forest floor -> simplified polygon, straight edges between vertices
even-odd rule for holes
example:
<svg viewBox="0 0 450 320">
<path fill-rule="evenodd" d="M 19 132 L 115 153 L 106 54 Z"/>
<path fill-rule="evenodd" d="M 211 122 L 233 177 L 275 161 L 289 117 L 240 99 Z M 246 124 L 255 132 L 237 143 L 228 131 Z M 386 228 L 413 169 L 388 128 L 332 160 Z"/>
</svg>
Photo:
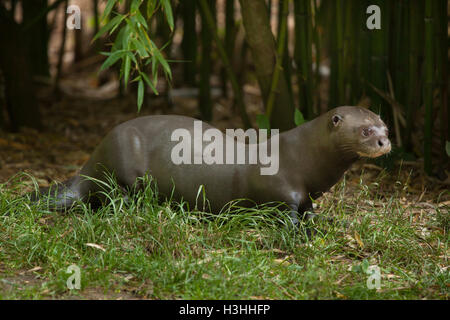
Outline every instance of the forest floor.
<svg viewBox="0 0 450 320">
<path fill-rule="evenodd" d="M 180 91 L 169 98 L 165 95 L 149 98 L 141 113 L 137 115 L 134 95 L 117 98 L 117 82 L 112 75 L 101 84 L 93 72 L 80 71 L 64 77 L 60 99 L 56 99 L 49 88 L 43 86 L 38 92 L 45 131 L 26 129 L 18 133 L 0 133 L 0 298 L 7 299 L 205 299 L 448 299 L 450 290 L 449 260 L 450 203 L 449 180 L 441 181 L 424 175 L 421 161 L 397 162 L 389 171 L 372 162 L 360 161 L 346 173 L 344 180 L 317 201 L 315 212 L 347 222 L 346 226 L 325 224 L 317 226 L 318 233 L 312 239 L 279 226 L 287 222 L 284 212 L 275 217 L 265 209 L 240 211 L 206 219 L 198 212 L 187 212 L 172 204 L 158 203 L 148 194 L 141 194 L 134 202 L 125 204 L 118 195 L 107 207 L 95 212 L 81 205 L 65 215 L 49 211 L 17 196 L 32 190 L 34 181 L 43 187 L 54 181 L 63 181 L 77 172 L 106 133 L 117 124 L 137 116 L 166 113 L 196 116 L 196 98 L 187 91 Z M 239 126 L 240 120 L 231 110 L 229 100 L 217 96 L 213 124 L 221 129 Z M 67 267 L 73 263 L 81 268 L 81 290 L 67 288 Z M 245 92 L 252 120 L 259 111 L 257 87 L 247 86 Z M 367 288 L 370 266 L 379 266 L 382 287 L 374 289 Z"/>
</svg>

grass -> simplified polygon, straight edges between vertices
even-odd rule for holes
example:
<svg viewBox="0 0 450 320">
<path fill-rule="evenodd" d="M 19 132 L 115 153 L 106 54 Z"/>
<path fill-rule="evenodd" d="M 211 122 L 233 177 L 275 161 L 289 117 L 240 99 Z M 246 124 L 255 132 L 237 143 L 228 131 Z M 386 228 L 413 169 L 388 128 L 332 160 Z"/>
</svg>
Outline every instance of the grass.
<svg viewBox="0 0 450 320">
<path fill-rule="evenodd" d="M 216 216 L 208 215 L 172 202 L 158 203 L 154 190 L 148 187 L 126 200 L 117 187 L 112 187 L 109 202 L 96 211 L 81 203 L 65 214 L 53 212 L 41 204 L 33 204 L 20 196 L 27 180 L 20 176 L 0 186 L 0 299 L 55 299 L 71 298 L 94 299 L 101 298 L 200 299 L 448 299 L 450 282 L 448 266 L 449 226 L 448 208 L 437 203 L 422 207 L 404 200 L 408 193 L 408 181 L 395 183 L 390 192 L 382 192 L 383 175 L 374 182 L 350 184 L 345 179 L 330 192 L 320 199 L 318 213 L 335 218 L 336 223 L 320 222 L 310 227 L 317 229 L 316 235 L 309 239 L 304 232 L 288 228 L 287 213 L 265 207 L 256 209 L 235 208 Z M 81 290 L 68 290 L 66 283 L 69 275 L 66 270 L 73 263 L 81 268 Z M 381 271 L 381 289 L 368 289 L 366 282 L 369 276 L 366 272 L 369 265 L 377 265 Z"/>
</svg>

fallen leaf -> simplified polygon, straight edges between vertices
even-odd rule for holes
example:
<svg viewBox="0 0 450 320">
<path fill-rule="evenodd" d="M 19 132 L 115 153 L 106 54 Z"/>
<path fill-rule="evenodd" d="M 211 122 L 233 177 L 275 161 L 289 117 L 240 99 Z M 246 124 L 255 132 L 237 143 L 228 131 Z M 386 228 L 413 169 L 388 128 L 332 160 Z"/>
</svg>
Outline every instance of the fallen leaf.
<svg viewBox="0 0 450 320">
<path fill-rule="evenodd" d="M 348 298 L 344 295 L 336 291 L 335 290 L 336 297 L 340 299 L 346 299 Z"/>
<path fill-rule="evenodd" d="M 355 239 L 360 247 L 363 248 L 364 248 L 364 244 L 361 239 L 358 233 L 355 230 L 354 237 L 355 235 Z"/>
<path fill-rule="evenodd" d="M 288 265 L 292 264 L 288 261 L 289 257 L 290 256 L 287 256 L 282 259 L 276 259 L 272 260 L 277 264 L 282 265 Z"/>
<path fill-rule="evenodd" d="M 86 243 L 86 246 L 92 247 L 103 251 L 105 252 L 106 250 L 101 246 L 97 244 L 93 243 Z"/>
</svg>

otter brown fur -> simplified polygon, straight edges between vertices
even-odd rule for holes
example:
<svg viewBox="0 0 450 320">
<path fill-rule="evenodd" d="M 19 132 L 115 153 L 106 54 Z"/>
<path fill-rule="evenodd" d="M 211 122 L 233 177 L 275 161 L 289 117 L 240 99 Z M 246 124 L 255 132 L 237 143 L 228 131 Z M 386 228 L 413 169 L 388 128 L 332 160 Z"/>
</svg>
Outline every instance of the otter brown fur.
<svg viewBox="0 0 450 320">
<path fill-rule="evenodd" d="M 171 160 L 171 151 L 176 142 L 171 141 L 171 134 L 175 129 L 183 128 L 192 133 L 195 119 L 183 116 L 167 115 L 150 116 L 137 118 L 118 125 L 103 139 L 79 173 L 59 187 L 55 207 L 62 209 L 70 207 L 75 200 L 92 201 L 91 195 L 100 190 L 99 185 L 82 177 L 88 176 L 105 182 L 105 172 L 113 173 L 119 185 L 130 188 L 139 177 L 149 173 L 156 181 L 159 193 L 179 200 L 183 199 L 193 206 L 197 203 L 199 186 L 204 186 L 210 205 L 207 209 L 217 213 L 229 202 L 235 199 L 246 198 L 257 204 L 277 201 L 286 203 L 292 210 L 294 221 L 296 213 L 312 209 L 311 199 L 315 199 L 339 181 L 347 169 L 360 157 L 375 157 L 388 153 L 391 149 L 387 128 L 379 116 L 367 109 L 357 107 L 346 106 L 333 109 L 312 120 L 279 135 L 279 169 L 276 175 L 260 175 L 260 164 L 209 164 L 174 164 Z M 213 127 L 203 123 L 203 131 Z M 43 189 L 41 194 L 49 190 Z"/>
</svg>

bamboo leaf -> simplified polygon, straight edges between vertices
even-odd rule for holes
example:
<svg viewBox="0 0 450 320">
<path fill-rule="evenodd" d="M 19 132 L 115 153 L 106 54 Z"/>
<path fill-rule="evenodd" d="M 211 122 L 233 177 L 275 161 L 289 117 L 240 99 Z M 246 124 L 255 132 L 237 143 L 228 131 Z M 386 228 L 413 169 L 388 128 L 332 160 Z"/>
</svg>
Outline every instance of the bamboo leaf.
<svg viewBox="0 0 450 320">
<path fill-rule="evenodd" d="M 114 26 L 112 28 L 109 32 L 110 35 L 119 27 L 122 21 L 121 21 Z M 121 15 L 122 19 L 128 20 L 130 19 L 126 19 L 128 15 Z"/>
<path fill-rule="evenodd" d="M 100 69 L 100 71 L 102 71 L 108 68 L 113 65 L 116 61 L 126 55 L 126 51 L 124 50 L 118 50 L 120 51 L 116 51 L 109 55 L 109 57 L 105 60 Z"/>
<path fill-rule="evenodd" d="M 133 63 L 134 62 L 137 66 L 138 64 L 138 63 L 133 53 L 134 52 L 128 51 L 127 50 L 127 54 Z"/>
<path fill-rule="evenodd" d="M 355 236 L 355 240 L 356 240 L 358 244 L 361 249 L 364 248 L 364 244 L 362 240 L 361 239 L 360 235 L 355 231 L 354 236 Z M 368 263 L 367 259 L 366 261 L 365 259 L 364 262 L 367 262 L 367 264 L 364 266 L 363 267 L 364 272 L 366 272 L 366 271 L 368 267 Z"/>
<path fill-rule="evenodd" d="M 158 95 L 158 93 L 155 87 L 148 77 L 145 73 L 142 72 L 140 73 L 142 77 L 145 81 L 155 94 L 156 95 Z"/>
<path fill-rule="evenodd" d="M 132 0 L 130 7 L 130 11 L 133 13 L 137 13 L 139 10 L 139 8 L 142 2 L 141 0 Z"/>
<path fill-rule="evenodd" d="M 296 126 L 298 126 L 304 123 L 305 121 L 304 117 L 301 111 L 296 108 L 295 110 L 294 117 L 294 121 Z"/>
<path fill-rule="evenodd" d="M 135 46 L 137 51 L 141 57 L 141 58 L 145 58 L 149 57 L 149 54 L 148 54 L 146 49 L 144 45 L 138 40 L 133 38 L 131 41 Z"/>
<path fill-rule="evenodd" d="M 132 34 L 131 30 L 130 29 L 129 25 L 127 25 L 121 30 L 124 30 L 124 35 L 121 40 L 121 44 L 122 48 L 126 48 L 130 37 Z M 118 40 L 117 38 L 115 42 L 118 42 Z"/>
<path fill-rule="evenodd" d="M 99 30 L 99 31 L 94 37 L 92 41 L 93 41 L 97 40 L 100 36 L 107 32 L 112 28 L 113 28 L 113 30 L 118 26 L 125 17 L 126 16 L 118 15 L 111 20 L 104 26 Z"/>
<path fill-rule="evenodd" d="M 256 117 L 256 121 L 258 126 L 260 129 L 264 129 L 269 130 L 270 128 L 270 122 L 268 116 L 265 114 L 258 114 Z"/>
<path fill-rule="evenodd" d="M 162 7 L 167 19 L 167 21 L 171 31 L 173 31 L 174 26 L 174 22 L 173 17 L 172 10 L 170 2 L 170 0 L 161 0 Z"/>
<path fill-rule="evenodd" d="M 143 30 L 143 27 L 138 28 L 137 30 L 132 27 L 133 29 L 133 31 L 137 31 L 137 33 L 140 39 L 144 41 L 143 42 L 146 47 L 148 52 L 152 55 L 152 51 L 153 47 L 151 41 L 148 36 L 145 30 Z"/>
<path fill-rule="evenodd" d="M 126 55 L 124 65 L 124 78 L 125 88 L 126 88 L 128 83 L 130 72 L 131 64 L 131 60 L 129 55 Z"/>
<path fill-rule="evenodd" d="M 157 1 L 148 1 L 147 4 L 147 19 L 150 19 L 153 15 L 155 11 L 156 7 L 156 5 Z"/>
<path fill-rule="evenodd" d="M 151 58 L 152 68 L 152 75 L 154 79 L 157 79 L 157 60 L 153 58 L 152 60 Z"/>
<path fill-rule="evenodd" d="M 144 93 L 144 83 L 142 79 L 140 79 L 138 85 L 138 93 L 137 100 L 138 112 L 139 112 L 141 108 L 143 103 Z"/>
<path fill-rule="evenodd" d="M 147 29 L 148 29 L 148 27 L 147 23 L 141 13 L 138 11 L 135 16 L 137 21 L 143 26 Z"/>
<path fill-rule="evenodd" d="M 169 63 L 162 52 L 167 43 L 161 48 L 155 45 L 150 38 L 149 31 L 149 22 L 151 17 L 159 7 L 163 10 L 168 24 L 173 32 L 174 26 L 174 18 L 171 4 L 171 0 L 151 0 L 145 1 L 146 5 L 145 9 L 140 9 L 144 0 L 130 0 L 126 2 L 129 5 L 127 10 L 124 14 L 114 13 L 114 17 L 110 21 L 106 20 L 106 24 L 98 31 L 93 40 L 94 41 L 104 34 L 111 34 L 118 29 L 118 34 L 114 40 L 110 53 L 102 53 L 108 56 L 102 65 L 101 70 L 111 67 L 121 58 L 120 74 L 119 77 L 124 81 L 126 89 L 128 82 L 138 82 L 138 91 L 137 102 L 139 111 L 142 105 L 145 93 L 145 82 L 157 96 L 158 93 L 156 89 L 158 79 L 159 67 L 161 66 L 167 79 L 171 79 L 172 75 Z M 114 8 L 115 4 L 122 3 L 124 0 L 108 0 L 103 17 L 108 20 Z M 140 69 L 151 64 L 152 69 L 148 76 Z"/>
<path fill-rule="evenodd" d="M 121 28 L 115 40 L 111 50 L 112 52 L 115 51 L 119 50 L 124 47 L 123 44 L 127 40 L 123 39 L 128 37 L 125 37 L 125 33 L 128 36 L 126 28 Z"/>
<path fill-rule="evenodd" d="M 165 59 L 160 52 L 153 43 L 154 48 L 153 53 L 155 57 L 162 66 L 166 75 L 171 79 L 171 71 L 170 67 Z"/>
<path fill-rule="evenodd" d="M 447 156 L 449 156 L 450 158 L 450 141 L 446 141 L 446 150 Z"/>
<path fill-rule="evenodd" d="M 102 20 L 109 16 L 109 15 L 115 4 L 117 0 L 108 0 L 108 1 L 102 16 Z"/>
</svg>

